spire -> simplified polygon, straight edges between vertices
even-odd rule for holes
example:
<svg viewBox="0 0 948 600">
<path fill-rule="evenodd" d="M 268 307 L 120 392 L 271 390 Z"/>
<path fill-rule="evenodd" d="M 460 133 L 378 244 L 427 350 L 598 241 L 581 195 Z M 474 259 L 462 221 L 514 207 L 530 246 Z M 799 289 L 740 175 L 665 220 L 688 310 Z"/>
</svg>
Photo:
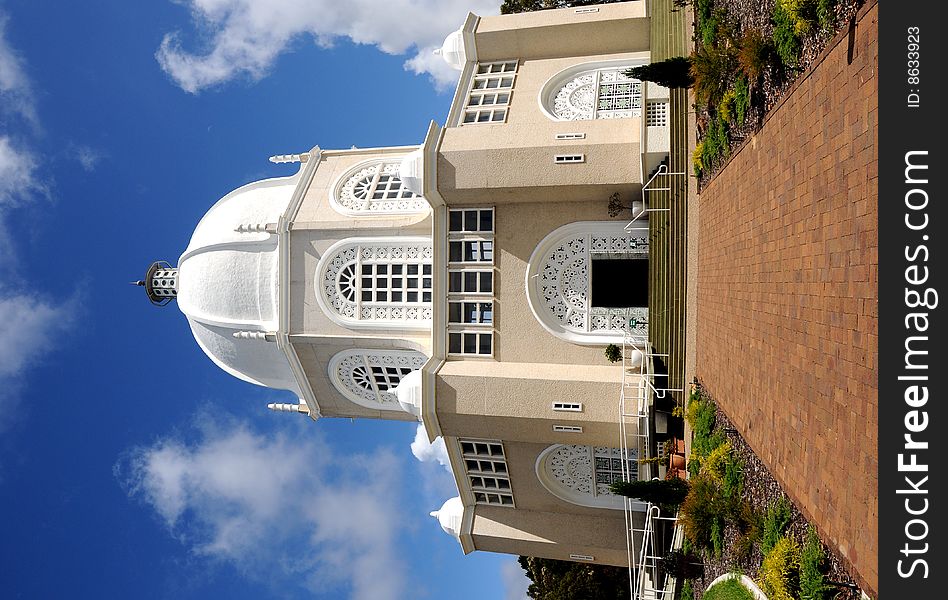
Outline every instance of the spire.
<svg viewBox="0 0 948 600">
<path fill-rule="evenodd" d="M 144 279 L 129 283 L 137 286 L 144 287 L 149 300 L 156 306 L 163 306 L 175 299 L 177 295 L 178 269 L 173 267 L 167 261 L 155 261 L 148 269 Z"/>
</svg>

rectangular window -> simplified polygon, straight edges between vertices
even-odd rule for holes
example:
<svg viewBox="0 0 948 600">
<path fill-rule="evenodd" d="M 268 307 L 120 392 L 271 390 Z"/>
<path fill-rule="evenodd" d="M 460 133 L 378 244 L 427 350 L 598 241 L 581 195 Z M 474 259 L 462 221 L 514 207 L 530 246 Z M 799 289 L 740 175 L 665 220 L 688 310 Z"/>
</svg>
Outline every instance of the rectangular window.
<svg viewBox="0 0 948 600">
<path fill-rule="evenodd" d="M 490 240 L 459 240 L 449 242 L 449 262 L 478 263 L 493 263 L 493 242 Z"/>
<path fill-rule="evenodd" d="M 586 135 L 585 133 L 561 133 L 555 135 L 555 139 L 560 140 L 566 140 L 585 139 Z"/>
<path fill-rule="evenodd" d="M 553 425 L 553 431 L 556 432 L 582 433 L 583 430 L 581 426 L 556 425 Z"/>
<path fill-rule="evenodd" d="M 648 102 L 646 105 L 646 126 L 652 127 L 655 126 L 667 126 L 667 111 L 668 103 L 664 102 Z"/>
<path fill-rule="evenodd" d="M 511 92 L 517 67 L 517 61 L 501 61 L 497 62 L 479 64 L 471 86 L 471 90 L 462 120 L 463 124 L 486 123 L 495 123 L 505 121 L 507 114 L 507 108 L 511 99 Z"/>
<path fill-rule="evenodd" d="M 493 289 L 493 272 L 480 270 L 453 270 L 449 272 L 449 293 L 473 293 L 480 294 L 492 293 Z"/>
<path fill-rule="evenodd" d="M 448 333 L 448 349 L 450 354 L 463 355 L 473 355 L 490 356 L 492 353 L 492 332 L 473 332 L 467 331 L 455 332 L 453 331 Z"/>
<path fill-rule="evenodd" d="M 491 324 L 493 315 L 492 302 L 449 302 L 448 307 L 449 323 L 456 324 Z"/>
<path fill-rule="evenodd" d="M 562 402 L 552 402 L 552 409 L 555 411 L 580 412 L 582 411 L 582 403 Z"/>
<path fill-rule="evenodd" d="M 586 561 L 593 561 L 594 557 L 590 555 L 570 554 L 569 556 L 571 560 Z"/>
<path fill-rule="evenodd" d="M 511 484 L 505 460 L 504 450 L 501 441 L 460 439 L 459 443 L 468 479 L 475 502 L 482 504 L 492 504 L 508 506 L 514 506 Z"/>
<path fill-rule="evenodd" d="M 585 160 L 584 154 L 575 154 L 571 155 L 555 155 L 554 162 L 558 164 L 562 164 L 583 163 Z"/>
<path fill-rule="evenodd" d="M 493 208 L 487 208 L 485 209 L 451 209 L 449 212 L 449 232 L 454 233 L 482 233 L 493 232 Z"/>
</svg>

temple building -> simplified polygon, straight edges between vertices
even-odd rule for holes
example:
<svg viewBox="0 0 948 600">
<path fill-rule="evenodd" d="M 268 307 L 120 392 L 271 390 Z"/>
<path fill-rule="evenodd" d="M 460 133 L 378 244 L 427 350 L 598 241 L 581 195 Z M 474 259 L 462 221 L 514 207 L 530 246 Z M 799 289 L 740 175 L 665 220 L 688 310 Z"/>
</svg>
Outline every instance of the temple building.
<svg viewBox="0 0 948 600">
<path fill-rule="evenodd" d="M 294 176 L 252 182 L 222 197 L 201 219 L 177 264 L 154 263 L 142 283 L 154 304 L 176 303 L 187 319 L 199 346 L 220 368 L 243 381 L 295 393 L 298 403 L 271 404 L 269 408 L 319 418 L 365 418 L 422 422 L 430 440 L 444 438 L 459 494 L 434 513 L 443 529 L 457 538 L 464 553 L 478 550 L 629 566 L 628 520 L 644 525 L 646 504 L 610 494 L 608 485 L 615 480 L 653 477 L 653 464 L 641 460 L 657 453 L 647 352 L 649 239 L 643 187 L 668 157 L 668 89 L 631 79 L 624 71 L 649 62 L 649 22 L 644 1 L 486 17 L 470 14 L 459 30 L 448 36 L 440 53 L 461 75 L 445 125 L 431 124 L 420 146 L 311 150 L 270 159 L 300 164 Z M 610 218 L 609 198 L 615 195 L 632 209 Z M 612 343 L 624 350 L 621 362 L 608 362 L 603 350 Z"/>
</svg>

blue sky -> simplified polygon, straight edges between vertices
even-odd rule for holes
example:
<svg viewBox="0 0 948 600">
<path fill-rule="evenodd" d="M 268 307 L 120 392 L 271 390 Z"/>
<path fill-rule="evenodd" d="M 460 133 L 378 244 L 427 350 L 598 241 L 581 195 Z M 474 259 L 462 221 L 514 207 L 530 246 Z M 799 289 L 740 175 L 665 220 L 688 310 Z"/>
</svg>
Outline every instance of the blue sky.
<svg viewBox="0 0 948 600">
<path fill-rule="evenodd" d="M 177 260 L 202 214 L 223 194 L 254 179 L 291 174 L 293 167 L 268 164 L 267 156 L 308 150 L 420 143 L 430 120 L 444 120 L 456 78 L 430 52 L 469 12 L 496 14 L 499 1 L 379 0 L 188 0 L 55 2 L 51 0 L 0 0 L 0 509 L 0 596 L 13 598 L 522 598 L 526 583 L 512 557 L 477 553 L 466 557 L 428 514 L 456 492 L 434 449 L 415 443 L 416 427 L 407 424 L 307 419 L 266 411 L 266 403 L 293 401 L 289 396 L 240 382 L 219 370 L 201 353 L 176 307 L 156 309 L 128 281 L 139 279 L 153 259 Z"/>
</svg>

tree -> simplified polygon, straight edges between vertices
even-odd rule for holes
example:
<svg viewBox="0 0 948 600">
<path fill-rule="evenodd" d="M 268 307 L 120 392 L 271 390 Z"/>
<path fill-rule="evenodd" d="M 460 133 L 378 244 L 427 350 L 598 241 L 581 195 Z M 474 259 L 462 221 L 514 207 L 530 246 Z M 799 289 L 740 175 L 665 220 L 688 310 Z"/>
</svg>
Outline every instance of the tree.
<svg viewBox="0 0 948 600">
<path fill-rule="evenodd" d="M 570 7 L 575 7 L 599 4 L 615 3 L 628 0 L 504 0 L 500 8 L 502 14 L 509 14 Z"/>
<path fill-rule="evenodd" d="M 628 76 L 643 81 L 649 81 L 668 88 L 689 88 L 695 83 L 691 73 L 691 58 L 678 56 L 666 59 L 662 61 L 631 68 L 623 73 Z"/>
<path fill-rule="evenodd" d="M 627 569 L 602 565 L 520 556 L 518 561 L 531 581 L 527 594 L 533 600 L 591 600 L 607 599 L 628 600 L 630 594 Z"/>
<path fill-rule="evenodd" d="M 610 487 L 611 491 L 615 494 L 639 499 L 657 505 L 664 511 L 670 512 L 684 501 L 689 492 L 689 485 L 687 481 L 677 478 L 668 480 L 624 481 L 614 482 Z"/>
</svg>

